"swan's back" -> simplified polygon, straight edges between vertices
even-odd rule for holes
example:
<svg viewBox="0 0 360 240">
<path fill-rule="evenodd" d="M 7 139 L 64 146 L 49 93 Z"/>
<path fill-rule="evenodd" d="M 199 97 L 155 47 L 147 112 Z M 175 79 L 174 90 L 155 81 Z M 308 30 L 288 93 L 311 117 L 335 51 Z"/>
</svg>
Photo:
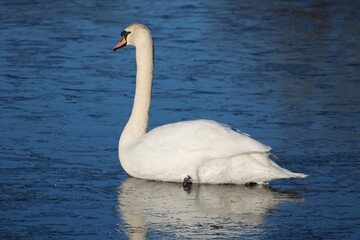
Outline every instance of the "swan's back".
<svg viewBox="0 0 360 240">
<path fill-rule="evenodd" d="M 150 149 L 158 151 L 172 151 L 176 149 L 192 154 L 200 151 L 206 159 L 223 158 L 253 152 L 269 152 L 271 148 L 251 138 L 247 135 L 234 130 L 227 126 L 211 120 L 195 120 L 191 121 L 186 121 L 169 124 L 156 128 L 146 134 L 138 143 L 139 145 L 146 146 Z"/>
</svg>

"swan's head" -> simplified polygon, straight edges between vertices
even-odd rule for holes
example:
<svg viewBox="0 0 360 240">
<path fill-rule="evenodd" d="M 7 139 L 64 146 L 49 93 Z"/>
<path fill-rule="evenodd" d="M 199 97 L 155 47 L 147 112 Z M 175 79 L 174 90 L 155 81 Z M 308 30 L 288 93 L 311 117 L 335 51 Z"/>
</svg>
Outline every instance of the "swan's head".
<svg viewBox="0 0 360 240">
<path fill-rule="evenodd" d="M 115 51 L 127 45 L 131 45 L 136 47 L 138 46 L 151 44 L 152 46 L 152 41 L 151 34 L 148 28 L 145 26 L 141 24 L 133 24 L 122 31 L 121 36 L 122 38 L 119 43 L 117 43 L 113 49 Z"/>
</svg>

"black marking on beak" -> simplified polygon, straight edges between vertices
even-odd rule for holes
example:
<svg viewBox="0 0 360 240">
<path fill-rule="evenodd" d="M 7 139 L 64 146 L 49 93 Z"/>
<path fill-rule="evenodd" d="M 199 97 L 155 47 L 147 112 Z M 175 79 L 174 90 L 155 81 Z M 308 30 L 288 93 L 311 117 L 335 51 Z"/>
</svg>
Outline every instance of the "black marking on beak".
<svg viewBox="0 0 360 240">
<path fill-rule="evenodd" d="M 127 38 L 127 36 L 132 32 L 128 31 L 125 31 L 125 30 L 121 32 L 121 36 L 125 38 L 126 40 Z"/>
</svg>

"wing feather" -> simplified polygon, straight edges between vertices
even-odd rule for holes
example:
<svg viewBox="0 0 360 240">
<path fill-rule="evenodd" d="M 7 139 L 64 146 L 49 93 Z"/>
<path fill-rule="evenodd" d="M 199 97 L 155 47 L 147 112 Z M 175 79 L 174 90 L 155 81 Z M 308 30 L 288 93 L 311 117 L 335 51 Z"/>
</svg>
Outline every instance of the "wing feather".
<svg viewBox="0 0 360 240">
<path fill-rule="evenodd" d="M 258 152 L 267 152 L 272 151 L 270 147 L 259 142 L 247 135 L 232 129 L 228 126 L 209 120 L 194 120 L 192 121 L 186 121 L 164 125 L 160 127 L 156 128 L 149 132 L 138 142 L 143 150 L 147 149 L 150 151 L 168 152 L 173 154 L 177 152 L 182 153 L 195 154 L 200 151 L 204 156 L 202 157 L 211 159 L 218 158 L 225 158 L 242 154 Z"/>
</svg>

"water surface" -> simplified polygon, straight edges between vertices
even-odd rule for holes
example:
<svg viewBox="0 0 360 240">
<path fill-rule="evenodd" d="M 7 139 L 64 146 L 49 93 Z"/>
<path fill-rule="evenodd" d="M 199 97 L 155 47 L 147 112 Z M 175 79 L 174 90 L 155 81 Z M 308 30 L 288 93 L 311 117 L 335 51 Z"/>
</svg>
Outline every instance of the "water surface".
<svg viewBox="0 0 360 240">
<path fill-rule="evenodd" d="M 360 101 L 360 5 L 358 1 L 173 1 L 169 2 L 147 1 L 28 1 L 15 0 L 0 3 L 1 23 L 0 72 L 0 148 L 0 239 L 126 239 L 130 238 L 167 239 L 201 238 L 302 239 L 356 239 L 360 236 L 359 177 Z M 307 179 L 273 181 L 270 189 L 235 186 L 195 186 L 190 193 L 175 184 L 148 182 L 129 178 L 119 165 L 117 154 L 117 141 L 131 111 L 135 73 L 134 49 L 129 47 L 115 53 L 111 50 L 118 40 L 122 29 L 135 22 L 142 22 L 150 27 L 155 41 L 155 69 L 150 128 L 181 120 L 204 118 L 226 123 L 273 147 L 280 165 L 291 170 L 310 174 Z"/>
</svg>

